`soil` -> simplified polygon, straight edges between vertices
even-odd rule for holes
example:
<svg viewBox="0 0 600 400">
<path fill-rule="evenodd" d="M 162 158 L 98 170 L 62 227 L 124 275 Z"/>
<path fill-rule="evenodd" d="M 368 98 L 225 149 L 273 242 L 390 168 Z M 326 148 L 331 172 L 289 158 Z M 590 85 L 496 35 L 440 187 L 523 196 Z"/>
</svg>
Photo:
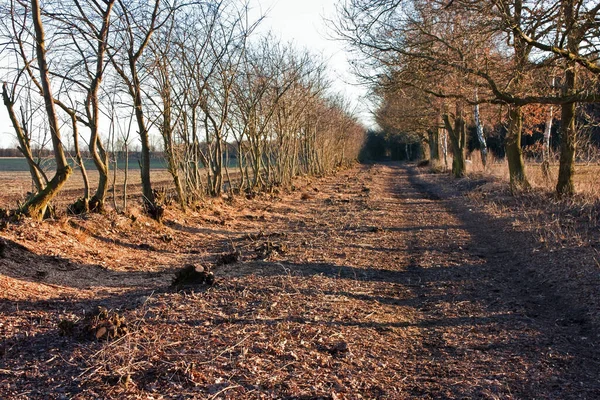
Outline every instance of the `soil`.
<svg viewBox="0 0 600 400">
<path fill-rule="evenodd" d="M 569 281 L 559 279 L 561 269 L 591 268 L 587 248 L 575 255 L 540 247 L 533 232 L 517 228 L 511 218 L 498 217 L 443 179 L 407 165 L 383 164 L 353 168 L 319 180 L 298 180 L 295 192 L 259 196 L 253 199 L 214 200 L 184 214 L 169 209 L 162 225 L 135 213 L 60 219 L 54 222 L 9 224 L 0 233 L 0 370 L 0 399 L 122 398 L 276 399 L 532 398 L 569 399 L 600 399 L 600 358 L 598 320 L 598 287 L 591 287 L 572 273 Z M 106 308 L 128 327 L 123 335 L 97 340 L 71 335 L 65 327 L 81 325 L 98 305 Z M 215 285 L 171 286 L 175 271 L 190 263 L 215 273 Z M 583 303 L 573 287 L 581 287 L 588 299 Z"/>
</svg>

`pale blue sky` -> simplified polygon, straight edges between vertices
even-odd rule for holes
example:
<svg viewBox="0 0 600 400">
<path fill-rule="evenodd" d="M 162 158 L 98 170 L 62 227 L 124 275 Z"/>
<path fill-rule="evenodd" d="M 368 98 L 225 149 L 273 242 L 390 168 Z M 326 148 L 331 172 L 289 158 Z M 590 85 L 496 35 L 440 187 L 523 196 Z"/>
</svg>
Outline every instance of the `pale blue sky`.
<svg viewBox="0 0 600 400">
<path fill-rule="evenodd" d="M 292 41 L 301 48 L 306 48 L 316 54 L 322 55 L 328 64 L 328 72 L 330 77 L 334 82 L 334 91 L 344 94 L 357 107 L 356 112 L 364 124 L 371 125 L 371 119 L 367 110 L 366 101 L 361 99 L 365 92 L 364 88 L 352 84 L 355 80 L 349 71 L 349 67 L 342 43 L 328 39 L 332 34 L 329 25 L 325 19 L 335 19 L 335 5 L 338 0 L 251 0 L 251 6 L 256 15 L 268 13 L 258 32 L 265 32 L 270 30 L 284 41 Z M 14 134 L 4 106 L 0 103 L 0 147 L 9 147 L 15 144 Z"/>
<path fill-rule="evenodd" d="M 347 56 L 342 42 L 330 39 L 334 36 L 331 20 L 336 20 L 336 4 L 341 0 L 251 0 L 250 4 L 257 11 L 267 15 L 259 30 L 266 31 L 270 30 L 281 37 L 282 41 L 292 41 L 301 48 L 306 48 L 315 54 L 322 55 L 328 64 L 328 73 L 333 82 L 335 92 L 343 94 L 355 105 L 357 114 L 363 124 L 369 126 L 373 124 L 366 101 L 364 97 L 366 89 L 356 84 L 356 79 L 351 74 Z"/>
</svg>

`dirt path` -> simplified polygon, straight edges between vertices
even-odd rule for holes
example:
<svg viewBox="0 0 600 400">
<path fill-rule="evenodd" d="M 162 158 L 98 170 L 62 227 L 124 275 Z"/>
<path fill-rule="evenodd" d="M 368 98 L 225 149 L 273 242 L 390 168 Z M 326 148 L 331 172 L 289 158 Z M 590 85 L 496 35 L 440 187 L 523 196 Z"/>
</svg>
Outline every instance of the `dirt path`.
<svg viewBox="0 0 600 400">
<path fill-rule="evenodd" d="M 180 293 L 161 289 L 130 290 L 100 301 L 119 307 L 136 328 L 124 339 L 111 343 L 79 342 L 72 338 L 59 336 L 56 326 L 59 317 L 77 312 L 83 303 L 72 301 L 30 302 L 16 306 L 0 302 L 0 311 L 14 322 L 37 326 L 33 335 L 14 335 L 0 340 L 0 398 L 140 397 L 145 398 L 300 398 L 304 399 L 405 398 L 573 398 L 600 399 L 598 332 L 585 317 L 585 309 L 569 303 L 540 279 L 539 266 L 527 239 L 510 230 L 509 223 L 493 220 L 463 203 L 462 197 L 449 197 L 409 167 L 389 164 L 351 170 L 271 202 L 254 202 L 249 211 L 254 222 L 236 220 L 211 244 L 220 251 L 229 242 L 242 252 L 243 261 L 215 268 L 218 284 L 213 288 Z M 171 278 L 165 274 L 163 288 Z M 256 234 L 238 233 L 255 229 Z"/>
</svg>

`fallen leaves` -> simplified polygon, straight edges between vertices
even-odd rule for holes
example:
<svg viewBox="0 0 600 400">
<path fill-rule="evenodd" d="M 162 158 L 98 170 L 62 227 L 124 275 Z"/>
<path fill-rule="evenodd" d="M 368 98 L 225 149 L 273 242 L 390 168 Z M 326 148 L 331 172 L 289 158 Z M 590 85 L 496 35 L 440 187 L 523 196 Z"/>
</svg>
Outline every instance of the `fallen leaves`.
<svg viewBox="0 0 600 400">
<path fill-rule="evenodd" d="M 71 336 L 79 340 L 88 340 L 92 339 L 99 340 L 113 340 L 123 336 L 129 333 L 129 329 L 125 317 L 114 310 L 110 310 L 104 307 L 100 306 L 88 312 L 82 318 L 76 319 L 62 319 L 58 322 L 57 326 L 62 336 Z"/>
<path fill-rule="evenodd" d="M 318 191 L 307 187 L 300 190 L 321 201 L 298 201 L 299 193 L 281 194 L 277 202 L 260 195 L 253 200 L 237 199 L 235 204 L 213 200 L 183 218 L 166 208 L 164 226 L 137 216 L 133 226 L 129 217 L 114 215 L 110 230 L 96 217 L 78 223 L 77 232 L 72 224 L 42 224 L 57 261 L 25 249 L 8 249 L 10 261 L 21 257 L 25 274 L 17 275 L 16 262 L 9 267 L 0 259 L 0 268 L 11 276 L 0 275 L 0 288 L 15 289 L 14 301 L 0 303 L 0 397 L 11 398 L 23 392 L 32 398 L 44 398 L 46 390 L 72 398 L 159 398 L 170 395 L 209 399 L 257 399 L 280 398 L 345 399 L 575 397 L 593 397 L 597 392 L 592 379 L 579 374 L 578 364 L 591 366 L 582 347 L 560 347 L 575 340 L 566 334 L 578 324 L 544 324 L 524 313 L 526 300 L 507 268 L 515 258 L 511 251 L 482 251 L 461 213 L 447 209 L 445 201 L 424 196 L 412 184 L 406 171 L 393 165 L 357 169 L 320 180 Z M 174 271 L 185 265 L 195 284 L 180 292 L 169 287 Z M 36 271 L 50 271 L 44 282 L 57 282 L 54 274 L 63 273 L 62 286 L 51 287 L 32 280 Z M 83 311 L 100 303 L 106 307 L 83 325 Z M 204 284 L 209 267 L 219 281 L 208 290 Z M 31 227 L 17 227 L 8 234 L 28 238 Z M 75 333 L 86 323 L 89 341 L 79 341 Z M 490 241 L 485 248 L 500 249 L 499 241 Z M 65 257 L 77 270 L 59 271 L 67 268 Z M 90 268 L 103 262 L 107 268 Z"/>
</svg>

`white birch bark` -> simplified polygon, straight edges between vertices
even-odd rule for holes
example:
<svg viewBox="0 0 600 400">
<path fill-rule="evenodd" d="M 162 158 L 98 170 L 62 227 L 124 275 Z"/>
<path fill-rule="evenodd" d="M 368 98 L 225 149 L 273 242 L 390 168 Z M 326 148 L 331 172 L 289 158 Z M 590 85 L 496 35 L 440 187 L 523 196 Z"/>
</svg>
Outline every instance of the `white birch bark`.
<svg viewBox="0 0 600 400">
<path fill-rule="evenodd" d="M 442 129 L 442 139 L 443 137 L 442 144 L 442 151 L 444 159 L 445 167 L 447 171 L 448 168 L 447 150 L 448 146 L 447 139 L 447 134 L 446 129 Z"/>
<path fill-rule="evenodd" d="M 546 121 L 544 133 L 543 152 L 543 162 L 549 162 L 550 152 L 550 143 L 551 133 L 553 118 L 553 108 L 554 107 L 550 106 L 548 116 Z"/>
<path fill-rule="evenodd" d="M 485 168 L 487 161 L 487 145 L 484 137 L 483 126 L 480 119 L 479 105 L 475 103 L 474 108 L 474 117 L 477 137 L 480 145 L 481 158 L 484 168 Z M 477 102 L 478 98 L 477 91 L 475 93 L 475 101 Z"/>
</svg>

